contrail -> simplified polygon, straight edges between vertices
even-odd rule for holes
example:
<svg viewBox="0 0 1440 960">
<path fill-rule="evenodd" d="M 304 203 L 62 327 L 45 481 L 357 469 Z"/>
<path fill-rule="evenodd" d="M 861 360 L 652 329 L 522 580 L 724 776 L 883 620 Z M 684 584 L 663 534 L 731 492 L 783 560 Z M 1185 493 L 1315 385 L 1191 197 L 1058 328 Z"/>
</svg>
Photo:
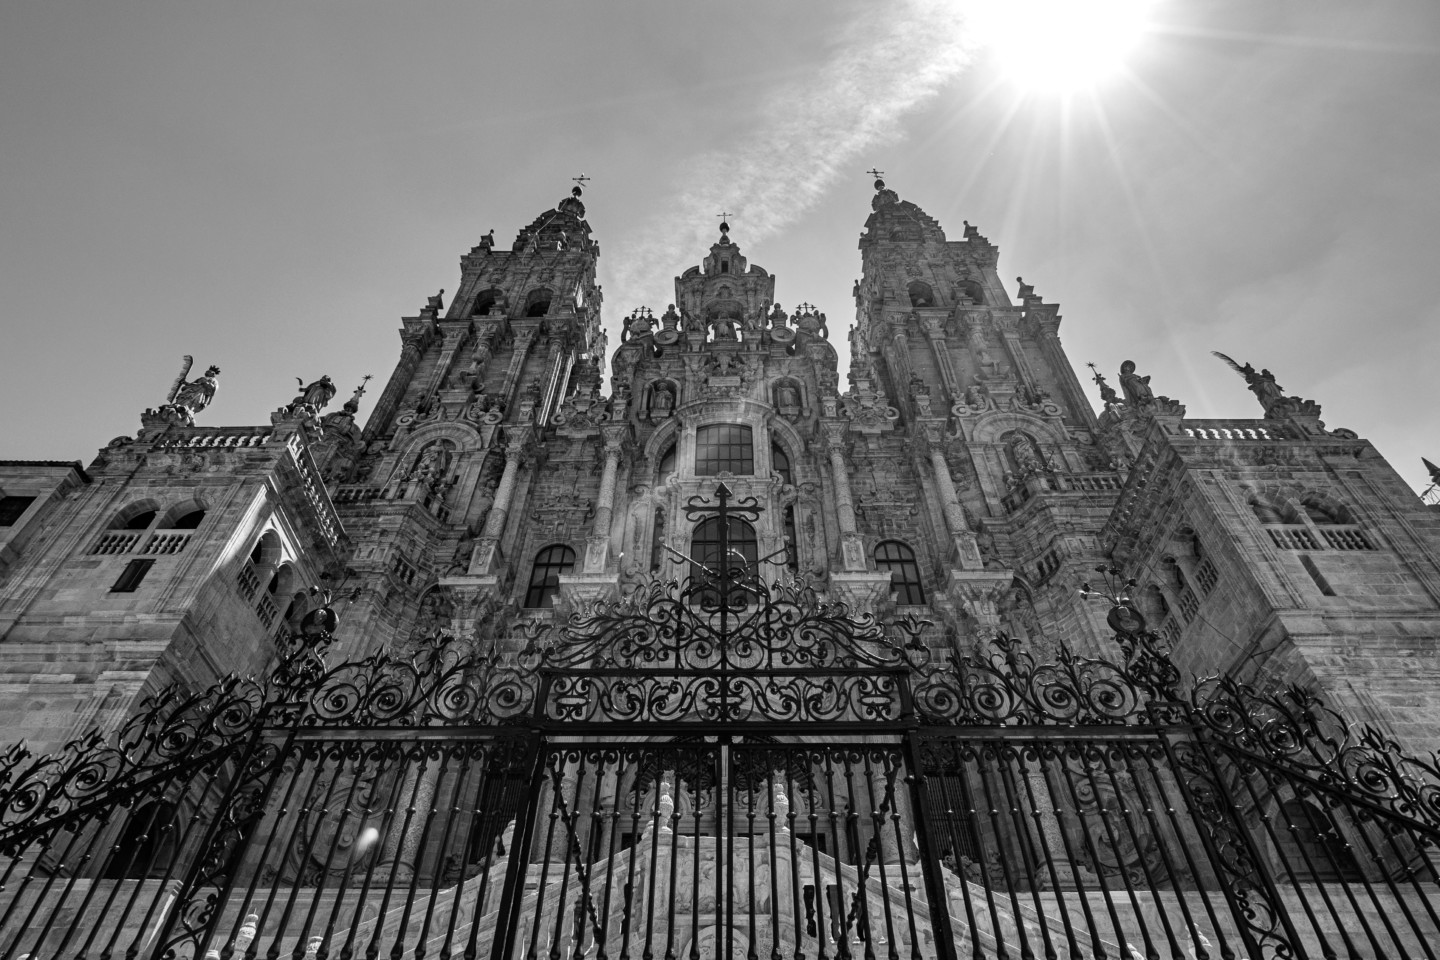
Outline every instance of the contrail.
<svg viewBox="0 0 1440 960">
<path fill-rule="evenodd" d="M 617 243 L 606 296 L 611 347 L 617 345 L 620 321 L 632 305 L 648 304 L 658 313 L 673 297 L 676 251 L 706 249 L 716 236 L 714 213 L 724 207 L 743 223 L 745 243 L 754 244 L 776 233 L 815 205 L 843 172 L 848 176 L 861 153 L 879 143 L 900 138 L 899 119 L 934 94 L 969 63 L 974 45 L 961 28 L 962 6 L 952 0 L 908 0 L 866 13 L 846 28 L 821 68 L 771 94 L 761 109 L 758 124 L 748 134 L 727 143 L 726 150 L 704 153 L 685 163 L 675 192 L 636 234 Z"/>
</svg>

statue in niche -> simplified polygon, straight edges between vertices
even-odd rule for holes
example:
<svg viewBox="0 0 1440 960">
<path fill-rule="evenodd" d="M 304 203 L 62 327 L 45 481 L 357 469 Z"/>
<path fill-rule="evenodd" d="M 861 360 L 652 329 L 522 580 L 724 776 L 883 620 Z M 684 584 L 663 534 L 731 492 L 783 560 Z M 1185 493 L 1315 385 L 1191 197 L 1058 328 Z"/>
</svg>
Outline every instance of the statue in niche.
<svg viewBox="0 0 1440 960">
<path fill-rule="evenodd" d="M 912 399 L 920 416 L 926 417 L 931 415 L 931 388 L 924 380 L 917 375 L 912 373 L 909 382 L 909 391 Z"/>
<path fill-rule="evenodd" d="M 1141 407 L 1154 402 L 1154 394 L 1149 385 L 1151 377 L 1136 374 L 1136 364 L 1132 359 L 1122 362 L 1119 378 L 1121 388 L 1127 403 L 1134 407 Z"/>
<path fill-rule="evenodd" d="M 193 358 L 187 355 L 183 357 L 182 369 L 172 385 L 171 391 L 163 410 L 169 410 L 187 423 L 193 420 L 193 416 L 207 407 L 213 399 L 218 385 L 217 378 L 220 372 L 220 367 L 213 365 L 207 368 L 204 374 L 192 381 L 186 381 L 185 378 L 193 363 Z"/>
<path fill-rule="evenodd" d="M 1045 468 L 1045 461 L 1034 441 L 1024 433 L 1014 433 L 1009 442 L 1010 451 L 1014 462 L 1022 476 L 1030 476 L 1043 472 Z"/>
<path fill-rule="evenodd" d="M 683 313 L 682 321 L 684 332 L 688 334 L 698 334 L 703 336 L 705 332 L 705 325 L 701 319 L 687 311 Z"/>
<path fill-rule="evenodd" d="M 652 389 L 650 412 L 651 418 L 668 418 L 673 411 L 676 404 L 676 399 L 673 385 L 663 380 L 656 382 Z"/>
<path fill-rule="evenodd" d="M 800 412 L 802 405 L 802 399 L 800 391 L 794 381 L 788 380 L 782 380 L 776 386 L 776 406 L 783 415 Z"/>
<path fill-rule="evenodd" d="M 434 489 L 443 479 L 448 469 L 450 458 L 450 452 L 447 445 L 442 441 L 435 441 L 424 448 L 418 456 L 408 478 L 419 482 L 428 488 Z"/>
</svg>

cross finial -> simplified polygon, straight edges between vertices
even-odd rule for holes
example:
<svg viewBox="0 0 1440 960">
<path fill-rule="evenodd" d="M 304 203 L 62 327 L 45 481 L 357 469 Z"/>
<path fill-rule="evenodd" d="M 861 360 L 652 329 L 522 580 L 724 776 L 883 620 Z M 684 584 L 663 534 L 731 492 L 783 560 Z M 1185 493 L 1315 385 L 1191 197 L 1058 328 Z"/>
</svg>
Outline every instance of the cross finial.
<svg viewBox="0 0 1440 960">
<path fill-rule="evenodd" d="M 592 178 L 590 178 L 582 172 L 580 176 L 571 179 L 582 187 L 585 182 L 589 182 Z"/>
<path fill-rule="evenodd" d="M 722 210 L 723 211 L 716 215 L 719 218 L 723 221 L 727 221 L 732 214 Z"/>
<path fill-rule="evenodd" d="M 874 168 L 873 168 L 865 172 L 871 176 L 877 178 L 883 177 L 884 172 Z"/>
</svg>

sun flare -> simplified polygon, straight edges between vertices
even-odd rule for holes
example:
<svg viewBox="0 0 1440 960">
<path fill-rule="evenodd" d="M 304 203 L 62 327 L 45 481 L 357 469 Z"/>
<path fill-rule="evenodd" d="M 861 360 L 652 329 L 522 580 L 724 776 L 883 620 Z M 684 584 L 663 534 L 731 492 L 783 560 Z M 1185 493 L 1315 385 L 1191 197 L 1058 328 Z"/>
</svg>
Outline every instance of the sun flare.
<svg viewBox="0 0 1440 960">
<path fill-rule="evenodd" d="M 1092 87 L 1119 71 L 1147 31 L 1153 0 L 994 0 L 967 4 L 968 21 L 984 45 L 990 48 L 1007 76 L 1023 88 L 1034 93 L 1070 94 Z"/>
</svg>

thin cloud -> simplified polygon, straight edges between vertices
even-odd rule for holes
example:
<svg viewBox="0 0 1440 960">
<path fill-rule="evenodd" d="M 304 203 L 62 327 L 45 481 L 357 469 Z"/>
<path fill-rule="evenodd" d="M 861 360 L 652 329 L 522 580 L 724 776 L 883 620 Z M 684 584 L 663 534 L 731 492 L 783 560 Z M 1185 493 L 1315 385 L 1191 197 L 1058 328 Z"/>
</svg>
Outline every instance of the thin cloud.
<svg viewBox="0 0 1440 960">
<path fill-rule="evenodd" d="M 747 244 L 755 244 L 777 233 L 816 205 L 841 175 L 852 175 L 865 150 L 900 139 L 902 117 L 922 104 L 969 64 L 974 46 L 965 36 L 960 5 L 944 0 L 913 0 L 864 13 L 844 28 L 824 63 L 808 75 L 769 96 L 761 108 L 754 127 L 721 150 L 707 151 L 684 164 L 674 192 L 638 234 L 618 243 L 606 301 L 612 305 L 612 339 L 623 313 L 640 303 L 659 309 L 672 298 L 676 250 L 703 250 L 717 237 L 717 211 L 732 211 Z"/>
</svg>

